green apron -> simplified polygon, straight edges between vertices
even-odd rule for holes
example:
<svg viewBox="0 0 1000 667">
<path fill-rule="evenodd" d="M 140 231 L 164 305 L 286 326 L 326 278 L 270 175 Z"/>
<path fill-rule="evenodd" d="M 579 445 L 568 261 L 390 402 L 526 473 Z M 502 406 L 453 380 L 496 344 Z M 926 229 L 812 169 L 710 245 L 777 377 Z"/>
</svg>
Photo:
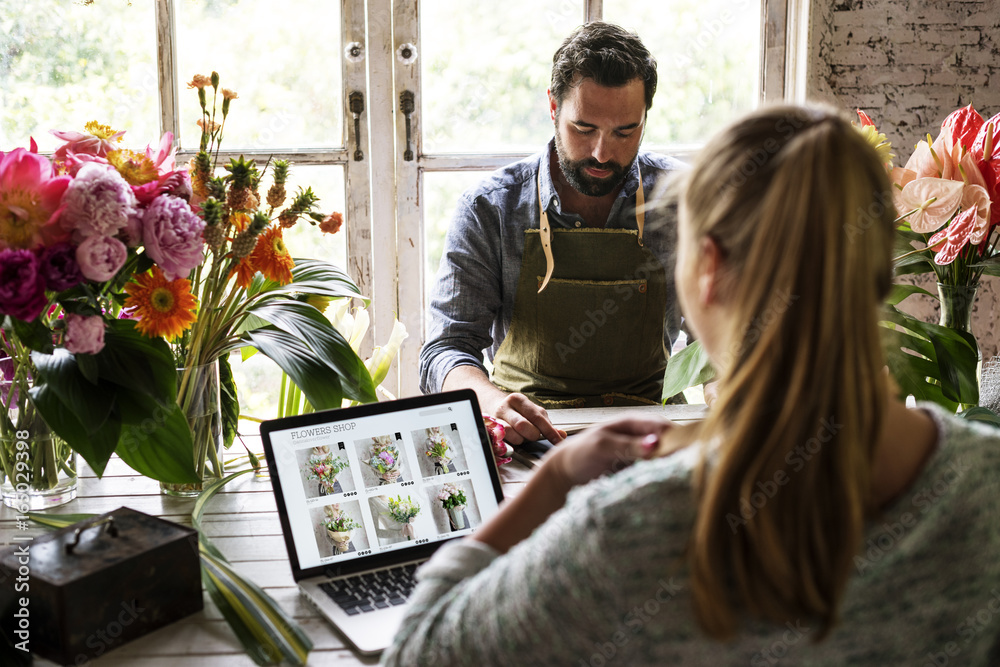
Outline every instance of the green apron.
<svg viewBox="0 0 1000 667">
<path fill-rule="evenodd" d="M 637 197 L 637 230 L 584 228 L 552 230 L 539 195 L 540 229 L 527 229 L 511 325 L 494 359 L 492 382 L 505 391 L 522 393 L 546 408 L 587 407 L 614 405 L 659 404 L 667 355 L 663 342 L 667 291 L 666 271 L 654 254 L 643 246 L 644 202 L 640 175 Z"/>
</svg>

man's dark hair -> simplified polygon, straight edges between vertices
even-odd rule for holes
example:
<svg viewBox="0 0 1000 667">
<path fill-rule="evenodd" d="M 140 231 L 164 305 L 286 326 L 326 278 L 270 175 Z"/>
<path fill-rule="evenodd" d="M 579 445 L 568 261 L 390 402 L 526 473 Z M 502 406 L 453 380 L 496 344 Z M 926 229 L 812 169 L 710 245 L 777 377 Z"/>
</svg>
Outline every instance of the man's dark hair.
<svg viewBox="0 0 1000 667">
<path fill-rule="evenodd" d="M 579 84 L 582 79 L 589 78 L 598 84 L 607 87 L 620 87 L 637 78 L 642 80 L 644 85 L 646 109 L 651 108 L 657 82 L 656 61 L 637 35 L 613 24 L 602 22 L 591 22 L 576 29 L 562 44 L 554 54 L 550 90 L 559 107 L 569 89 Z"/>
</svg>

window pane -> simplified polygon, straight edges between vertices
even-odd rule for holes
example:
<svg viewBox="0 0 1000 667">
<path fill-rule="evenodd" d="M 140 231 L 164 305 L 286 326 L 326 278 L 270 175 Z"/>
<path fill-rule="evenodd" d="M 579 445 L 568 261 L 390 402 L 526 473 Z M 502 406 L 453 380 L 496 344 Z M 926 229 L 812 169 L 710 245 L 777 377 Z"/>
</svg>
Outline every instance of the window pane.
<svg viewBox="0 0 1000 667">
<path fill-rule="evenodd" d="M 185 85 L 196 74 L 208 75 L 214 70 L 220 74 L 220 86 L 237 91 L 239 99 L 234 101 L 226 127 L 223 148 L 295 148 L 334 147 L 342 145 L 342 124 L 340 2 L 320 0 L 283 0 L 278 6 L 270 0 L 184 0 L 177 2 L 178 74 L 181 81 L 179 106 L 182 147 L 196 150 L 201 132 L 195 124 L 201 118 L 197 95 Z"/>
<path fill-rule="evenodd" d="M 482 181 L 490 173 L 483 171 L 465 171 L 461 172 L 425 172 L 423 179 L 424 222 L 425 278 L 425 289 L 428 299 L 433 286 L 443 249 L 446 232 L 452 221 L 458 200 L 462 193 Z"/>
<path fill-rule="evenodd" d="M 758 105 L 761 7 L 759 2 L 734 3 L 730 0 L 671 0 L 668 10 L 662 0 L 603 0 L 605 19 L 637 32 L 658 62 L 658 87 L 649 115 L 644 141 L 645 146 L 681 143 L 701 143 L 728 122 Z"/>
<path fill-rule="evenodd" d="M 344 170 L 343 166 L 303 166 L 292 163 L 286 185 L 287 195 L 286 206 L 300 187 L 310 187 L 319 198 L 319 211 L 325 215 L 335 211 L 345 214 L 343 229 L 332 235 L 323 233 L 316 227 L 301 219 L 294 227 L 285 230 L 284 237 L 289 251 L 293 257 L 299 257 L 323 259 L 347 271 L 346 228 L 352 222 L 346 218 Z M 262 197 L 271 183 L 268 175 L 261 186 Z"/>
<path fill-rule="evenodd" d="M 41 151 L 53 151 L 61 142 L 49 133 L 49 129 L 82 131 L 86 122 L 94 120 L 120 131 L 127 131 L 122 145 L 137 149 L 151 143 L 155 146 L 159 140 L 158 94 L 153 3 L 103 2 L 85 6 L 60 0 L 0 0 L 0 150 L 29 146 L 29 137 L 34 137 Z"/>
<path fill-rule="evenodd" d="M 243 362 L 239 351 L 230 356 L 242 414 L 264 419 L 277 416 L 277 405 L 281 379 L 281 371 L 274 362 L 261 354 L 255 354 Z M 286 185 L 287 193 L 286 206 L 299 188 L 311 187 L 320 198 L 319 210 L 325 214 L 335 211 L 344 213 L 345 191 L 344 168 L 340 166 L 300 166 L 292 164 Z M 291 255 L 297 257 L 323 259 L 346 270 L 346 228 L 351 222 L 345 218 L 344 226 L 339 233 L 331 235 L 320 232 L 318 228 L 301 219 L 294 227 L 284 230 L 283 237 Z M 256 425 L 241 421 L 240 431 L 249 434 L 256 432 Z M 266 175 L 261 185 L 261 195 L 265 196 L 272 179 Z"/>
<path fill-rule="evenodd" d="M 568 0 L 510 0 L 500 3 L 471 3 L 460 0 L 424 0 L 420 3 L 421 63 L 423 146 L 424 153 L 539 151 L 553 134 L 547 107 L 546 91 L 549 85 L 553 53 L 573 28 L 582 23 L 583 2 Z"/>
</svg>

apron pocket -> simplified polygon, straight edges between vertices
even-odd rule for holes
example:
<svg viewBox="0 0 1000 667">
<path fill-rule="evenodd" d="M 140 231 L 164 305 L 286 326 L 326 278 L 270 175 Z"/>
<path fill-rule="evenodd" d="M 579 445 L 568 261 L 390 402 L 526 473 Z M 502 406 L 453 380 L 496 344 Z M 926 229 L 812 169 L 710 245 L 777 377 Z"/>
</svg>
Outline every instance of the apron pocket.
<svg viewBox="0 0 1000 667">
<path fill-rule="evenodd" d="M 538 346 L 538 371 L 542 376 L 582 381 L 598 393 L 604 385 L 615 386 L 649 372 L 640 373 L 639 366 L 645 356 L 642 352 L 645 346 L 642 336 L 645 325 L 647 302 L 647 280 L 600 281 L 553 279 L 538 298 L 535 338 Z"/>
</svg>

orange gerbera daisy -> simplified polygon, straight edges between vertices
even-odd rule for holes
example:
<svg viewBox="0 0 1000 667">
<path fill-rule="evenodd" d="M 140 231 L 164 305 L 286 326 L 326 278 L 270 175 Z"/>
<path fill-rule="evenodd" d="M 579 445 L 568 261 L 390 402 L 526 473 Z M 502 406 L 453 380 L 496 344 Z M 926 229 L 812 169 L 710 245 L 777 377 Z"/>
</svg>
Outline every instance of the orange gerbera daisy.
<svg viewBox="0 0 1000 667">
<path fill-rule="evenodd" d="M 250 256 L 251 263 L 267 278 L 282 285 L 289 284 L 292 280 L 291 270 L 294 266 L 294 262 L 283 241 L 282 228 L 278 225 L 272 225 L 261 234 Z"/>
<path fill-rule="evenodd" d="M 148 337 L 162 336 L 169 341 L 177 337 L 190 327 L 197 319 L 195 311 L 198 303 L 191 291 L 190 281 L 184 278 L 168 281 L 159 267 L 155 266 L 150 271 L 137 277 L 135 281 L 127 284 L 124 289 L 128 295 L 125 302 L 125 307 L 131 310 L 133 317 L 137 318 L 136 327 L 140 332 Z"/>
<path fill-rule="evenodd" d="M 229 278 L 236 276 L 236 283 L 240 288 L 248 289 L 252 281 L 257 272 L 250 257 L 245 257 L 240 259 L 237 265 L 230 273 Z"/>
</svg>

